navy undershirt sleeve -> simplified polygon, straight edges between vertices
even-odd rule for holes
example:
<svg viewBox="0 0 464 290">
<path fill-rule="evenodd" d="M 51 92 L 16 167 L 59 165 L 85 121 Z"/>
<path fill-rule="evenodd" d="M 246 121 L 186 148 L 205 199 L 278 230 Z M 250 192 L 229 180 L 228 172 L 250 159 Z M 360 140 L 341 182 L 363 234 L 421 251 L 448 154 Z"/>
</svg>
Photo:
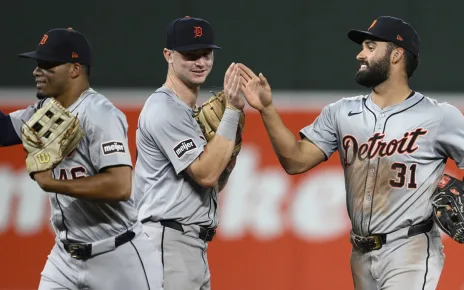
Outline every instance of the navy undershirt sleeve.
<svg viewBox="0 0 464 290">
<path fill-rule="evenodd" d="M 15 130 L 10 116 L 9 115 L 5 115 L 1 110 L 0 113 L 0 146 L 10 146 L 15 145 L 22 144 L 22 142 L 20 138 L 17 134 Z"/>
</svg>

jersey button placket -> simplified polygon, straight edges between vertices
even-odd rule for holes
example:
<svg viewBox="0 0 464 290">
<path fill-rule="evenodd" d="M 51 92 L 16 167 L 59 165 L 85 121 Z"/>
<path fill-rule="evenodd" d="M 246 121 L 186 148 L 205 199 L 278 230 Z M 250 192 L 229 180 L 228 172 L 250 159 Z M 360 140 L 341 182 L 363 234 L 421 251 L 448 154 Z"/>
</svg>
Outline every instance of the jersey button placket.
<svg viewBox="0 0 464 290">
<path fill-rule="evenodd" d="M 367 177 L 366 183 L 366 187 L 364 195 L 363 210 L 363 219 L 362 230 L 364 234 L 368 234 L 368 229 L 369 221 L 371 214 L 372 207 L 371 206 L 372 195 L 374 188 L 374 175 L 369 173 L 368 172 L 366 179 Z M 372 164 L 372 159 L 371 162 Z"/>
<path fill-rule="evenodd" d="M 373 197 L 372 196 L 374 191 L 376 171 L 378 162 L 378 157 L 369 160 L 366 179 L 366 185 L 364 197 L 363 208 L 363 217 L 362 230 L 364 234 L 369 234 L 369 225 L 372 213 L 371 214 L 372 208 L 372 201 Z M 377 115 L 377 121 L 375 125 L 374 131 L 382 134 L 385 118 L 385 113 L 381 113 Z"/>
<path fill-rule="evenodd" d="M 378 121 L 376 125 L 376 129 L 375 127 L 376 132 L 380 132 L 381 133 L 383 131 L 384 127 L 385 117 L 386 117 L 385 113 L 380 113 L 378 116 Z"/>
<path fill-rule="evenodd" d="M 366 185 L 366 192 L 364 200 L 364 204 L 363 229 L 364 233 L 369 233 L 369 225 L 372 218 L 372 209 L 373 201 L 372 203 L 373 198 L 375 183 L 376 172 L 377 168 L 377 164 L 379 164 L 379 158 L 377 155 L 375 158 L 371 159 L 369 164 Z M 378 133 L 383 133 L 384 127 L 386 117 L 386 113 L 378 113 L 377 116 L 377 121 L 374 130 Z"/>
</svg>

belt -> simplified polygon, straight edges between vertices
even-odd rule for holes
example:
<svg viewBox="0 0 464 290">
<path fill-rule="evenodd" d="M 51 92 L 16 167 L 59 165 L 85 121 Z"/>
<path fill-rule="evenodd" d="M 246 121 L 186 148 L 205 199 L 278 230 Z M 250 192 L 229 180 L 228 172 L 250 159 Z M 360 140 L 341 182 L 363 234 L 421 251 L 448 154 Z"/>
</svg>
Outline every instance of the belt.
<svg viewBox="0 0 464 290">
<path fill-rule="evenodd" d="M 374 234 L 365 237 L 353 234 L 351 235 L 350 240 L 354 248 L 364 253 L 365 253 L 382 248 L 383 245 L 387 243 L 387 236 L 391 234 Z M 407 236 L 408 238 L 419 234 L 424 233 L 431 231 L 433 224 L 433 220 L 429 219 L 414 225 L 410 226 L 407 232 Z"/>
<path fill-rule="evenodd" d="M 63 242 L 64 248 L 71 256 L 73 258 L 80 260 L 86 260 L 92 256 L 92 243 L 71 243 L 66 241 Z M 135 232 L 131 231 L 128 231 L 115 237 L 115 247 L 118 247 L 132 240 L 136 236 Z"/>
<path fill-rule="evenodd" d="M 200 229 L 198 236 L 198 237 L 205 242 L 211 242 L 213 239 L 216 233 L 216 229 L 214 228 L 208 228 L 200 226 L 199 225 Z M 184 229 L 182 225 L 178 222 L 174 220 L 163 220 L 159 221 L 162 226 L 170 228 L 181 232 L 184 233 Z M 151 220 L 151 217 L 141 220 L 141 223 L 145 223 Z"/>
</svg>

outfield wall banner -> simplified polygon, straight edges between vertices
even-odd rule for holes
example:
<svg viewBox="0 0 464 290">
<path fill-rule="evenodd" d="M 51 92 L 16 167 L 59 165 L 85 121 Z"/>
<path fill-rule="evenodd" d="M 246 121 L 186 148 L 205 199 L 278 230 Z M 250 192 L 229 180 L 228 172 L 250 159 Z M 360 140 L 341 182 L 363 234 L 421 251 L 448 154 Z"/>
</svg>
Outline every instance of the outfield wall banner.
<svg viewBox="0 0 464 290">
<path fill-rule="evenodd" d="M 217 290 L 252 290 L 353 289 L 349 263 L 351 246 L 349 242 L 350 225 L 346 209 L 344 177 L 338 154 L 334 154 L 330 159 L 307 173 L 295 176 L 287 175 L 280 166 L 273 152 L 259 114 L 247 109 L 243 146 L 235 169 L 226 188 L 220 195 L 220 224 L 217 237 L 210 245 L 208 254 L 212 275 L 212 289 Z M 0 149 L 0 276 L 0 290 L 11 289 L 37 289 L 41 271 L 54 242 L 54 235 L 49 222 L 49 197 L 29 177 L 24 166 L 25 154 L 21 146 Z M 443 235 L 446 257 L 444 270 L 438 289 L 464 289 L 464 277 L 460 271 L 464 247 Z M 298 130 L 314 121 L 326 99 L 320 97 L 317 102 L 310 99 L 297 105 L 282 106 L 279 110 L 285 124 L 297 136 Z M 129 104 L 115 100 L 115 104 L 126 114 L 129 124 L 129 143 L 133 161 L 135 156 L 135 132 L 138 116 L 143 102 Z M 7 113 L 23 108 L 27 101 L 2 97 L 0 101 L 0 110 Z M 446 173 L 461 177 L 461 173 L 451 160 L 446 167 Z"/>
</svg>

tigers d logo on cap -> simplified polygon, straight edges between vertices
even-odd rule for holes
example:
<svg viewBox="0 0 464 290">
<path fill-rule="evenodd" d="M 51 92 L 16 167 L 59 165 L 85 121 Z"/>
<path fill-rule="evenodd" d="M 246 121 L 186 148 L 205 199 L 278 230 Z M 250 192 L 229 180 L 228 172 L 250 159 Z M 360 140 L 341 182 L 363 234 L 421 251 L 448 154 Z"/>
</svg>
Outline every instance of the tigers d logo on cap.
<svg viewBox="0 0 464 290">
<path fill-rule="evenodd" d="M 202 27 L 198 26 L 194 26 L 194 38 L 200 37 L 204 34 L 203 33 Z"/>
<path fill-rule="evenodd" d="M 168 24 L 167 31 L 166 48 L 169 49 L 181 52 L 186 51 L 190 51 L 202 49 L 222 49 L 215 44 L 214 33 L 211 24 L 207 21 L 203 19 L 186 16 L 186 17 L 177 19 Z"/>
<path fill-rule="evenodd" d="M 415 56 L 419 56 L 420 46 L 420 39 L 416 31 L 410 24 L 399 18 L 388 16 L 380 16 L 372 22 L 367 31 L 353 29 L 348 32 L 348 38 L 356 43 L 361 44 L 364 40 L 368 39 L 376 41 L 385 41 L 394 43 L 408 51 Z"/>
</svg>

